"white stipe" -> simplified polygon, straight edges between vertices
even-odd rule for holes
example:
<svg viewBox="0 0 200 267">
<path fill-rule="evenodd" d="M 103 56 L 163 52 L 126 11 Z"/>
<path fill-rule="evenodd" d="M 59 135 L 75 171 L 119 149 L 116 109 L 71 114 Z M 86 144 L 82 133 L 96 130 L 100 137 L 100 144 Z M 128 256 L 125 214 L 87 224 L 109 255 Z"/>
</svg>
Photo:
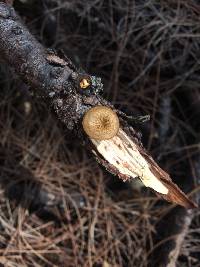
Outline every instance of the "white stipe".
<svg viewBox="0 0 200 267">
<path fill-rule="evenodd" d="M 146 160 L 141 154 L 137 148 L 137 146 L 121 128 L 117 135 L 112 138 L 108 140 L 97 140 L 91 139 L 92 142 L 96 147 L 98 151 L 107 161 L 118 169 L 120 173 L 129 176 L 133 178 L 139 177 L 145 186 L 149 187 L 162 194 L 168 194 L 168 189 L 152 172 L 149 167 L 149 163 Z"/>
</svg>

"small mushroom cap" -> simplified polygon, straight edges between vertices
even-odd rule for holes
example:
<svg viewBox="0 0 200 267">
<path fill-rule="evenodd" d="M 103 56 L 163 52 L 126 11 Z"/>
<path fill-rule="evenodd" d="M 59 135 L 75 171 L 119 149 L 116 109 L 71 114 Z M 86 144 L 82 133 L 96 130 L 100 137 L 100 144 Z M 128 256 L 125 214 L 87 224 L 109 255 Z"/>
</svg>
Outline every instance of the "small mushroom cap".
<svg viewBox="0 0 200 267">
<path fill-rule="evenodd" d="M 119 120 L 117 114 L 111 108 L 104 106 L 97 106 L 88 110 L 84 116 L 82 122 L 83 128 L 86 133 L 90 138 L 98 140 L 105 140 L 110 139 L 116 135 L 118 133 L 119 129 Z"/>
<path fill-rule="evenodd" d="M 80 86 L 82 89 L 86 89 L 89 85 L 90 87 L 90 83 L 88 79 L 84 78 L 80 81 Z"/>
</svg>

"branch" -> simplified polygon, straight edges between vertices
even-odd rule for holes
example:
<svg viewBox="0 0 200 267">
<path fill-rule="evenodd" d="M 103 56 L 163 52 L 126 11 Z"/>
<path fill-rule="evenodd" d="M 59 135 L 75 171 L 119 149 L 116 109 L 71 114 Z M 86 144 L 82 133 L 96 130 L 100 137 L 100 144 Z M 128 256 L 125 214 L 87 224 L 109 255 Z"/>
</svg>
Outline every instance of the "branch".
<svg viewBox="0 0 200 267">
<path fill-rule="evenodd" d="M 67 62 L 61 61 L 61 63 L 66 64 L 65 68 L 60 64 L 53 64 L 48 58 L 48 54 L 46 49 L 33 37 L 28 30 L 22 23 L 20 19 L 12 8 L 3 3 L 0 3 L 0 52 L 5 60 L 15 71 L 22 79 L 23 81 L 27 83 L 33 88 L 37 88 L 37 95 L 39 90 L 41 91 L 42 95 L 49 96 L 53 92 L 59 92 L 67 87 L 66 80 L 67 82 L 72 71 L 67 65 Z"/>
<path fill-rule="evenodd" d="M 184 206 L 188 208 L 193 208 L 197 206 L 191 201 L 187 197 L 172 181 L 169 175 L 161 169 L 143 147 L 140 141 L 140 136 L 127 122 L 129 116 L 125 117 L 108 102 L 100 96 L 103 86 L 100 78 L 90 75 L 76 68 L 73 64 L 66 56 L 62 55 L 61 57 L 57 54 L 44 48 L 29 32 L 15 12 L 13 8 L 1 2 L 0 5 L 0 53 L 9 66 L 13 68 L 23 81 L 28 84 L 36 96 L 42 96 L 46 98 L 48 104 L 52 106 L 59 120 L 63 122 L 67 129 L 73 132 L 89 150 L 93 153 L 95 157 L 106 169 L 125 181 L 131 178 L 139 177 L 146 187 L 150 187 L 161 197 L 167 200 Z M 114 136 L 107 138 L 98 139 L 90 136 L 86 128 L 83 129 L 82 125 L 83 119 L 90 109 L 92 116 L 88 116 L 89 122 L 85 123 L 86 127 L 94 126 L 94 132 L 105 132 L 115 127 Z M 106 107 L 100 115 L 99 109 L 92 109 L 98 106 L 104 106 Z M 132 121 L 142 121 L 136 119 Z"/>
</svg>

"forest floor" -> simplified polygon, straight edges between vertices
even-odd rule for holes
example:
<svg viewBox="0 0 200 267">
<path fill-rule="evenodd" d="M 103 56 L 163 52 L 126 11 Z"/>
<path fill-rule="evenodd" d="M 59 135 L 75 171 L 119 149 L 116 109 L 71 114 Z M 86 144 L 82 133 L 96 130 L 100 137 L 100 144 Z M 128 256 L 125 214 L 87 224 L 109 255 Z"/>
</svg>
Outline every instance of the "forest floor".
<svg viewBox="0 0 200 267">
<path fill-rule="evenodd" d="M 111 267 L 182 266 L 200 267 L 200 221 L 199 210 L 188 212 L 171 204 L 162 201 L 136 181 L 124 183 L 104 170 L 84 148 L 78 143 L 74 137 L 69 135 L 47 107 L 42 98 L 35 98 L 29 94 L 28 88 L 6 65 L 0 57 L 0 264 L 10 267 L 21 266 Z M 164 169 L 169 172 L 179 186 L 199 203 L 200 177 L 200 25 L 200 6 L 196 0 L 167 1 L 93 0 L 68 1 L 64 0 L 16 1 L 12 4 L 34 36 L 46 47 L 62 51 L 80 67 L 95 75 L 102 77 L 104 84 L 104 97 L 111 101 L 114 105 L 128 114 L 150 114 L 151 120 L 140 127 L 143 144 Z M 174 225 L 180 213 L 182 225 L 175 229 Z"/>
</svg>

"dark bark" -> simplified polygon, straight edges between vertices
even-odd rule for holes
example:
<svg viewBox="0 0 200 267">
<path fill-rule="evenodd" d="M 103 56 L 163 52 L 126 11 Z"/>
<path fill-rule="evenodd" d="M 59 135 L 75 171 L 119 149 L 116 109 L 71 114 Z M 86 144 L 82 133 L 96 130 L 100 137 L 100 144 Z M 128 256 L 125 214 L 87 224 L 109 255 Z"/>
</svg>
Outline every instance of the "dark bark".
<svg viewBox="0 0 200 267">
<path fill-rule="evenodd" d="M 128 125 L 127 120 L 132 119 L 137 122 L 136 118 L 128 117 L 121 112 L 116 110 L 111 104 L 99 95 L 102 90 L 103 86 L 100 78 L 86 74 L 75 67 L 71 61 L 64 55 L 60 56 L 46 49 L 34 38 L 23 24 L 20 19 L 16 14 L 13 8 L 1 2 L 0 5 L 0 53 L 9 66 L 13 68 L 23 81 L 28 84 L 36 96 L 42 96 L 47 99 L 48 104 L 52 106 L 59 120 L 63 122 L 67 129 L 73 131 L 88 148 L 92 151 L 99 162 L 111 172 L 117 175 L 125 181 L 131 177 L 119 171 L 121 169 L 112 164 L 97 151 L 97 147 L 92 146 L 91 139 L 86 136 L 83 130 L 82 121 L 85 112 L 95 105 L 102 105 L 110 107 L 119 114 L 120 128 L 131 138 L 121 140 L 125 149 L 130 139 L 135 144 L 139 152 L 148 164 L 152 173 L 164 186 L 167 190 L 165 194 L 161 194 L 158 190 L 157 194 L 168 201 L 174 202 L 189 208 L 193 208 L 197 206 L 191 201 L 187 197 L 172 181 L 169 175 L 160 168 L 148 154 L 143 147 L 140 141 L 140 136 L 133 128 Z M 126 161 L 125 155 L 122 164 L 124 170 L 130 166 Z M 87 86 L 83 87 L 83 80 L 87 80 Z M 126 150 L 124 152 L 128 159 L 130 159 Z M 149 186 L 155 189 L 155 180 L 153 180 L 154 185 Z M 109 142 L 115 146 L 114 141 Z M 123 134 L 121 138 L 125 138 Z M 133 148 L 130 144 L 129 148 Z"/>
<path fill-rule="evenodd" d="M 60 92 L 68 86 L 67 82 L 72 72 L 72 69 L 66 65 L 65 67 L 60 64 L 54 65 L 53 63 L 49 62 L 47 58 L 48 54 L 45 48 L 33 37 L 28 30 L 22 23 L 20 19 L 16 14 L 12 8 L 3 3 L 0 3 L 0 52 L 3 57 L 6 61 L 21 77 L 21 78 L 33 88 L 37 88 L 37 94 L 39 94 L 39 89 L 41 94 L 48 97 L 51 93 Z"/>
<path fill-rule="evenodd" d="M 64 56 L 64 59 L 57 55 L 52 51 L 45 49 L 36 39 L 23 24 L 13 8 L 4 3 L 0 3 L 0 53 L 9 66 L 18 74 L 23 81 L 29 85 L 31 90 L 35 96 L 41 96 L 45 97 L 49 104 L 52 105 L 60 120 L 66 125 L 69 130 L 76 130 L 81 117 L 88 108 L 99 103 L 100 99 L 96 95 L 102 88 L 101 79 L 81 72 L 77 69 L 69 59 Z M 86 77 L 90 82 L 90 87 L 86 90 L 82 90 L 80 87 L 80 80 Z"/>
</svg>

